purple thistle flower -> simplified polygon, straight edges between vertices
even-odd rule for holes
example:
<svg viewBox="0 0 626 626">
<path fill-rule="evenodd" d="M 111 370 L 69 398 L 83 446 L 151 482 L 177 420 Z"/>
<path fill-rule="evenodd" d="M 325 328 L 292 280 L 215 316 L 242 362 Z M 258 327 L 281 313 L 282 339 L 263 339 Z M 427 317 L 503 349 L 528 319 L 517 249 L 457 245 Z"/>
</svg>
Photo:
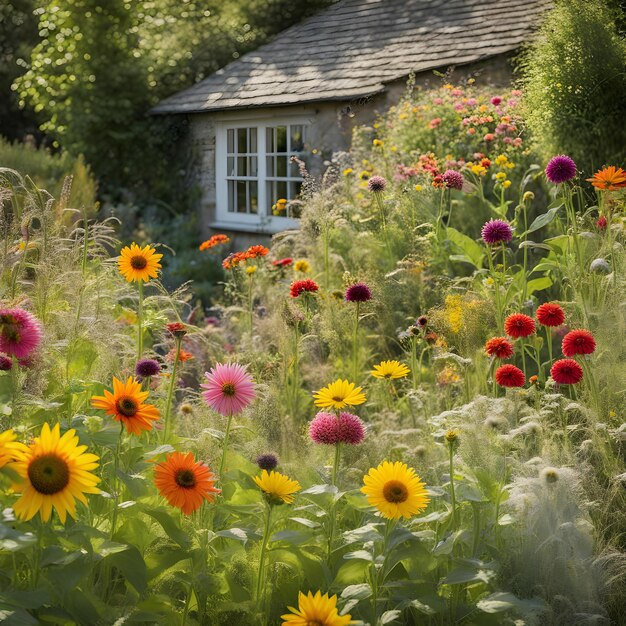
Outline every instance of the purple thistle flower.
<svg viewBox="0 0 626 626">
<path fill-rule="evenodd" d="M 338 442 L 351 445 L 358 445 L 364 440 L 365 434 L 365 428 L 361 419 L 357 416 L 346 412 L 342 412 L 337 419 L 337 436 Z"/>
<path fill-rule="evenodd" d="M 136 364 L 135 372 L 140 378 L 145 378 L 157 375 L 161 371 L 161 367 L 158 361 L 151 359 L 140 359 Z"/>
<path fill-rule="evenodd" d="M 455 170 L 449 170 L 445 171 L 442 177 L 446 185 L 446 187 L 459 190 L 463 189 L 464 179 L 463 175 L 459 172 Z"/>
<path fill-rule="evenodd" d="M 274 470 L 278 464 L 278 459 L 276 455 L 270 453 L 266 454 L 262 454 L 257 458 L 256 463 L 260 469 L 270 471 Z"/>
<path fill-rule="evenodd" d="M 492 219 L 484 225 L 481 232 L 483 240 L 487 245 L 495 245 L 502 242 L 506 243 L 511 241 L 513 234 L 511 227 L 506 221 L 500 220 L 494 220 Z"/>
<path fill-rule="evenodd" d="M 550 160 L 545 170 L 546 176 L 548 180 L 555 184 L 560 184 L 568 181 L 574 178 L 576 174 L 576 164 L 569 156 L 563 155 L 557 155 Z"/>
<path fill-rule="evenodd" d="M 384 177 L 377 175 L 370 177 L 368 183 L 368 187 L 369 191 L 374 192 L 381 192 L 385 190 L 387 183 L 386 179 Z"/>
<path fill-rule="evenodd" d="M 348 287 L 345 294 L 345 300 L 349 302 L 365 302 L 369 301 L 372 297 L 372 293 L 370 288 L 366 284 L 362 282 L 358 282 Z"/>
</svg>

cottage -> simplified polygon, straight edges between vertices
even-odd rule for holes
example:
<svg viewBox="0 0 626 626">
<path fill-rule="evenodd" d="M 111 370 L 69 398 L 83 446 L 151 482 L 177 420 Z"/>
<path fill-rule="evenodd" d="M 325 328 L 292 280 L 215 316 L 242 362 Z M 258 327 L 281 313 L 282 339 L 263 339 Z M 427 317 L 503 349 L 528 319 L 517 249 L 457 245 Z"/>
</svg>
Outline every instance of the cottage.
<svg viewBox="0 0 626 626">
<path fill-rule="evenodd" d="M 353 125 L 371 122 L 377 112 L 397 102 L 404 90 L 408 75 L 415 74 L 418 83 L 426 84 L 433 79 L 433 70 L 446 72 L 459 67 L 463 73 L 482 74 L 487 82 L 501 86 L 511 80 L 510 57 L 531 35 L 542 12 L 551 5 L 548 0 L 341 0 L 318 14 L 280 33 L 273 41 L 235 61 L 199 83 L 162 101 L 152 113 L 189 116 L 191 148 L 197 155 L 198 182 L 202 190 L 201 208 L 203 224 L 222 231 L 272 234 L 299 224 L 288 206 L 276 216 L 271 209 L 279 199 L 291 200 L 298 195 L 301 183 L 297 166 L 289 157 L 299 156 L 314 172 L 333 151 L 348 148 Z"/>
</svg>

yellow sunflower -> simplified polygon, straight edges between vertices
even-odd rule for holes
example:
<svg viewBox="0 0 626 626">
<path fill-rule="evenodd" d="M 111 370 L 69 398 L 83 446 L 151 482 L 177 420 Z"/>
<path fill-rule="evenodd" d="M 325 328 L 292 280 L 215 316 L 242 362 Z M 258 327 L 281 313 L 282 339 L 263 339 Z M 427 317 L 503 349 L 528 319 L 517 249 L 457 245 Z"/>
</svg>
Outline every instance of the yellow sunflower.
<svg viewBox="0 0 626 626">
<path fill-rule="evenodd" d="M 374 369 L 370 372 L 372 376 L 382 379 L 397 379 L 406 377 L 410 372 L 409 368 L 405 365 L 396 360 L 390 360 L 386 361 L 383 361 L 379 364 L 374 366 Z"/>
<path fill-rule="evenodd" d="M 287 476 L 275 471 L 268 472 L 264 469 L 260 477 L 257 476 L 253 477 L 257 485 L 268 497 L 271 503 L 277 504 L 286 503 L 288 504 L 293 502 L 294 498 L 293 494 L 301 489 L 300 485 L 298 481 L 292 480 Z"/>
<path fill-rule="evenodd" d="M 426 492 L 425 485 L 412 468 L 401 462 L 392 462 L 385 461 L 376 468 L 371 468 L 364 478 L 364 486 L 360 489 L 367 497 L 369 504 L 375 506 L 384 517 L 390 519 L 407 518 L 420 513 L 426 508 L 430 499 Z"/>
<path fill-rule="evenodd" d="M 291 612 L 280 617 L 283 619 L 283 626 L 308 626 L 312 625 L 319 626 L 346 626 L 352 622 L 351 614 L 339 615 L 336 605 L 337 599 L 336 595 L 330 596 L 327 594 L 322 595 L 319 590 L 313 595 L 310 591 L 305 595 L 299 591 L 298 604 L 298 608 L 288 607 Z"/>
<path fill-rule="evenodd" d="M 366 397 L 362 392 L 362 388 L 346 380 L 339 379 L 314 393 L 314 403 L 317 407 L 339 409 L 349 406 L 360 405 L 366 401 Z"/>
<path fill-rule="evenodd" d="M 131 246 L 127 246 L 122 249 L 118 261 L 118 268 L 120 272 L 128 282 L 146 282 L 152 278 L 156 278 L 161 265 L 159 262 L 163 255 L 156 253 L 155 249 L 148 245 L 141 249 L 136 243 L 132 243 Z"/>
<path fill-rule="evenodd" d="M 13 485 L 13 490 L 22 494 L 13 507 L 17 516 L 24 520 L 30 520 L 39 511 L 42 520 L 46 522 L 50 519 L 53 506 L 64 524 L 68 512 L 72 518 L 76 518 L 76 499 L 87 505 L 85 494 L 96 494 L 101 492 L 96 486 L 100 479 L 89 471 L 98 467 L 99 456 L 86 452 L 87 446 L 80 445 L 74 429 L 70 429 L 61 437 L 59 423 L 52 428 L 45 422 L 39 436 L 28 446 L 21 444 L 16 456 L 17 460 L 9 465 L 22 479 Z"/>
<path fill-rule="evenodd" d="M 22 444 L 16 442 L 16 436 L 11 428 L 10 429 L 0 434 L 0 469 L 15 459 L 15 451 L 21 449 Z"/>
</svg>

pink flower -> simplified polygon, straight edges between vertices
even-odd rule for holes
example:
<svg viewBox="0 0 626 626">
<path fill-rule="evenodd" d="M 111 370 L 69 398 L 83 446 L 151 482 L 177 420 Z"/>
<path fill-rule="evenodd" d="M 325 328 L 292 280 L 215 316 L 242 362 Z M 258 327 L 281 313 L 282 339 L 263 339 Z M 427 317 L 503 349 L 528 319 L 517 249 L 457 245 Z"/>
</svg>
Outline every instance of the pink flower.
<svg viewBox="0 0 626 626">
<path fill-rule="evenodd" d="M 441 118 L 435 118 L 430 121 L 429 126 L 431 129 L 435 129 L 436 128 L 440 125 L 442 121 Z"/>
<path fill-rule="evenodd" d="M 309 428 L 309 435 L 312 441 L 318 444 L 327 445 L 335 445 L 338 441 L 337 422 L 337 418 L 332 414 L 324 412 L 319 412 L 312 421 Z"/>
<path fill-rule="evenodd" d="M 484 141 L 489 142 L 494 140 L 495 139 L 495 135 L 492 133 L 486 133 L 484 137 Z"/>
<path fill-rule="evenodd" d="M 254 383 L 244 367 L 238 364 L 216 364 L 212 371 L 204 373 L 208 381 L 200 386 L 205 390 L 202 394 L 204 399 L 211 408 L 223 415 L 239 414 L 256 398 Z"/>
<path fill-rule="evenodd" d="M 42 330 L 41 323 L 30 313 L 20 308 L 0 309 L 0 350 L 8 355 L 12 355 L 20 360 L 29 358 L 35 351 L 41 343 L 42 335 Z"/>
<path fill-rule="evenodd" d="M 496 106 L 502 103 L 502 98 L 498 96 L 493 96 L 490 101 L 492 105 Z"/>
</svg>

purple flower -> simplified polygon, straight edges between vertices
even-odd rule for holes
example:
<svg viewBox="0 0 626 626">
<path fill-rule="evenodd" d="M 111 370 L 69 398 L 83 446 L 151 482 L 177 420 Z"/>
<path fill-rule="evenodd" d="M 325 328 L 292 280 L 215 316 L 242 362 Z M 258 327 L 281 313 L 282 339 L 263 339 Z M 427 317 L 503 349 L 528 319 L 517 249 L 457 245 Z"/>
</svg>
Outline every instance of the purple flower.
<svg viewBox="0 0 626 626">
<path fill-rule="evenodd" d="M 350 413 L 342 412 L 337 419 L 337 438 L 338 442 L 351 445 L 357 445 L 362 442 L 365 436 L 365 428 L 363 423 L 359 417 Z"/>
<path fill-rule="evenodd" d="M 487 245 L 495 245 L 502 242 L 505 243 L 511 241 L 513 234 L 511 227 L 506 221 L 500 220 L 491 220 L 483 226 L 481 233 L 483 240 Z"/>
<path fill-rule="evenodd" d="M 358 282 L 348 287 L 345 294 L 345 300 L 349 302 L 365 302 L 369 301 L 372 297 L 372 293 L 370 288 L 364 283 Z"/>
<path fill-rule="evenodd" d="M 329 445 L 335 445 L 338 441 L 337 417 L 332 414 L 324 412 L 319 412 L 312 421 L 309 427 L 309 435 L 312 441 L 318 444 Z"/>
<path fill-rule="evenodd" d="M 135 372 L 140 378 L 145 378 L 157 375 L 161 370 L 159 362 L 153 359 L 140 359 L 136 364 Z"/>
<path fill-rule="evenodd" d="M 0 371 L 6 371 L 11 370 L 12 366 L 12 359 L 6 355 L 2 354 L 0 354 Z"/>
<path fill-rule="evenodd" d="M 446 185 L 446 187 L 459 190 L 463 189 L 464 179 L 463 175 L 459 172 L 455 170 L 449 170 L 445 171 L 442 177 Z"/>
<path fill-rule="evenodd" d="M 576 174 L 576 164 L 569 156 L 563 155 L 557 155 L 550 160 L 545 171 L 547 179 L 555 184 L 560 184 L 568 181 L 574 178 Z"/>
<path fill-rule="evenodd" d="M 384 177 L 377 175 L 370 177 L 368 183 L 368 187 L 369 191 L 374 192 L 381 192 L 385 190 L 387 183 L 386 179 Z"/>
<path fill-rule="evenodd" d="M 256 463 L 260 469 L 270 471 L 274 470 L 278 464 L 278 458 L 273 454 L 270 453 L 266 454 L 262 454 L 257 458 Z"/>
</svg>

